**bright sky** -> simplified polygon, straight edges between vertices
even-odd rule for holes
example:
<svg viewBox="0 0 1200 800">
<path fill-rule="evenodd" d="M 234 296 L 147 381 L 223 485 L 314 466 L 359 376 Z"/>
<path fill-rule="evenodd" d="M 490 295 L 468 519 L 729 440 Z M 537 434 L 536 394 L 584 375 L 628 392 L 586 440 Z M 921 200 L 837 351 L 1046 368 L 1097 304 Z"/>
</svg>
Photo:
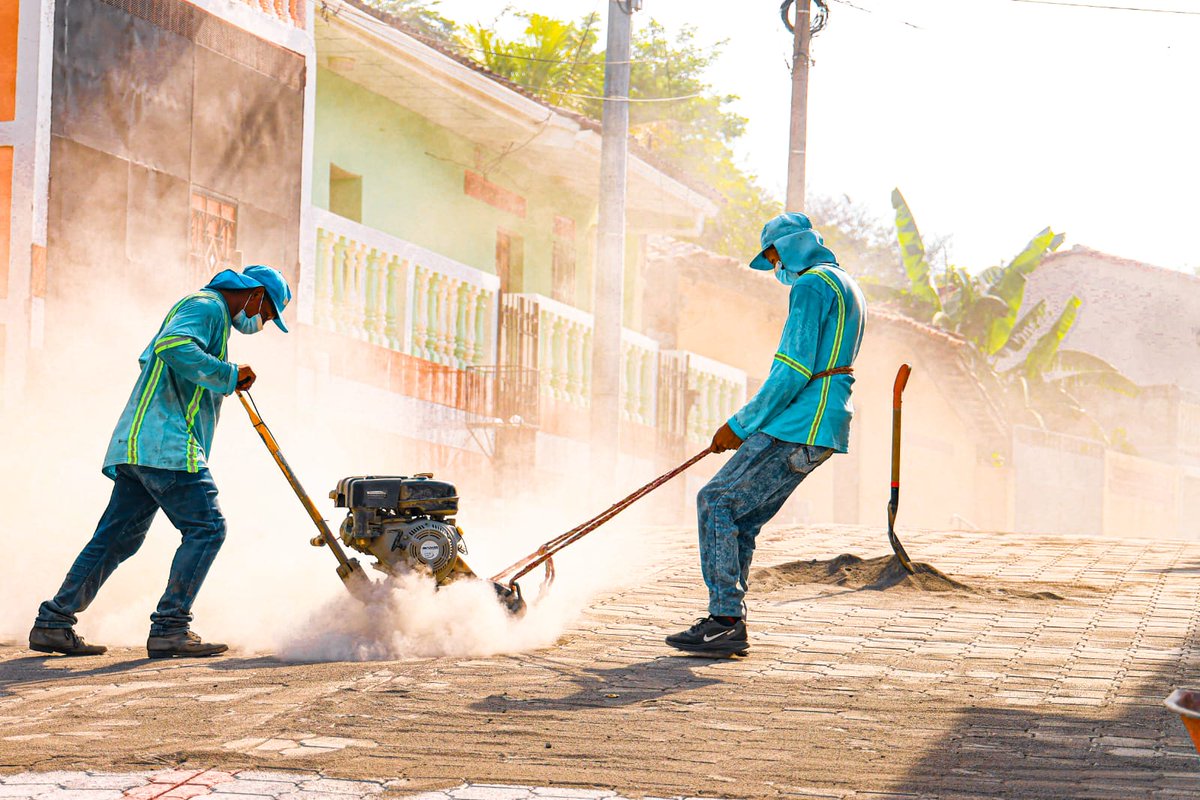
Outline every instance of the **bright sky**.
<svg viewBox="0 0 1200 800">
<path fill-rule="evenodd" d="M 1034 234 L 1047 225 L 1068 235 L 1064 248 L 1078 243 L 1116 255 L 1189 271 L 1200 266 L 1200 106 L 1196 87 L 1200 66 L 1200 3 L 1195 0 L 1063 0 L 1188 12 L 1184 14 L 1074 8 L 1015 0 L 832 0 L 829 27 L 814 39 L 808 125 L 808 191 L 847 195 L 890 222 L 890 189 L 901 187 L 925 236 L 951 234 L 951 259 L 975 270 L 1010 259 Z M 709 78 L 716 91 L 740 95 L 737 110 L 751 120 L 739 151 L 747 166 L 782 197 L 786 178 L 791 42 L 779 19 L 777 0 L 645 0 L 634 25 L 654 17 L 672 29 L 691 22 L 705 43 L 729 39 Z M 511 0 L 443 0 L 438 10 L 459 22 L 491 21 Z M 607 0 L 521 0 L 519 8 L 570 18 L 608 8 Z"/>
</svg>

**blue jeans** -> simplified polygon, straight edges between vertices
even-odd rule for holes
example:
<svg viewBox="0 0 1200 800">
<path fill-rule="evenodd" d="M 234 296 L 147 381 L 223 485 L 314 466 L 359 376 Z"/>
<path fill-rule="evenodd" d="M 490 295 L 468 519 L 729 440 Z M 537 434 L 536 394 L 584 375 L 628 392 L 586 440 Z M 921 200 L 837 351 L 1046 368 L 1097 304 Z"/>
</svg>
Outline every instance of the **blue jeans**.
<svg viewBox="0 0 1200 800">
<path fill-rule="evenodd" d="M 709 591 L 709 613 L 718 616 L 743 616 L 743 603 L 757 536 L 763 525 L 770 521 L 805 477 L 831 456 L 834 451 L 829 448 L 784 442 L 762 433 L 755 433 L 746 440 L 735 454 L 697 495 L 700 557 L 703 577 Z"/>
<path fill-rule="evenodd" d="M 78 556 L 54 598 L 41 604 L 35 626 L 54 628 L 70 628 L 77 622 L 76 614 L 86 609 L 116 567 L 140 548 L 157 510 L 161 508 L 183 537 L 173 559 L 165 592 L 151 618 L 150 636 L 168 636 L 187 631 L 192 618 L 191 606 L 225 537 L 225 521 L 217 502 L 217 488 L 207 468 L 195 473 L 131 465 L 116 466 L 116 476 L 110 501 L 91 539 Z"/>
</svg>

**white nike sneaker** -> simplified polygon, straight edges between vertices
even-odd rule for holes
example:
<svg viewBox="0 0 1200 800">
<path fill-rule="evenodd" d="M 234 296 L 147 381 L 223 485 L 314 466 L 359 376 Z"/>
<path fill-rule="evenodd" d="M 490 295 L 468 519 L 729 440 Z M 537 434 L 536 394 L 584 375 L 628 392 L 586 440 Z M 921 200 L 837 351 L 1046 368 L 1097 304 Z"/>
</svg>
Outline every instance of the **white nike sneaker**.
<svg viewBox="0 0 1200 800">
<path fill-rule="evenodd" d="M 709 616 L 697 620 L 688 630 L 666 637 L 665 642 L 674 648 L 693 654 L 711 657 L 727 657 L 735 655 L 746 655 L 749 649 L 747 630 L 744 619 L 739 618 L 733 625 L 726 625 L 713 617 Z"/>
</svg>

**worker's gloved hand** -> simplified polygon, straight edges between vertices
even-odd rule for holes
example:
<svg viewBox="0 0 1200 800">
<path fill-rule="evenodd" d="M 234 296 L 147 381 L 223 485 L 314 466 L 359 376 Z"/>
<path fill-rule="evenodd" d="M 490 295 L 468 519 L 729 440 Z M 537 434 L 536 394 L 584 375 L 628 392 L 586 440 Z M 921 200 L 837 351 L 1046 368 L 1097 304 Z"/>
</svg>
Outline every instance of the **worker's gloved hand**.
<svg viewBox="0 0 1200 800">
<path fill-rule="evenodd" d="M 742 445 L 743 440 L 736 435 L 727 422 L 715 432 L 710 446 L 713 453 L 720 453 L 729 450 L 736 450 Z"/>
<path fill-rule="evenodd" d="M 256 375 L 252 368 L 248 365 L 243 364 L 238 366 L 238 376 L 236 386 L 237 390 L 249 390 L 256 380 Z"/>
</svg>

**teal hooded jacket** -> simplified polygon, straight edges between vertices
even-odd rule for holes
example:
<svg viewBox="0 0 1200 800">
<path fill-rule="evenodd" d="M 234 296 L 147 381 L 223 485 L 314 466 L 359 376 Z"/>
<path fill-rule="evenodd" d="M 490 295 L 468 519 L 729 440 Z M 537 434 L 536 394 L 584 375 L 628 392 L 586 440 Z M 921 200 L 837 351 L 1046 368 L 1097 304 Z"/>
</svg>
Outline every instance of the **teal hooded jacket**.
<svg viewBox="0 0 1200 800">
<path fill-rule="evenodd" d="M 174 306 L 139 359 L 140 375 L 112 436 L 103 467 L 104 474 L 115 479 L 117 465 L 129 464 L 195 473 L 205 467 L 223 398 L 235 392 L 239 366 L 226 360 L 231 321 L 227 304 L 218 291 L 206 288 L 183 299 Z"/>
<path fill-rule="evenodd" d="M 730 429 L 743 440 L 758 431 L 787 442 L 831 448 L 840 453 L 847 453 L 853 408 L 851 397 L 854 376 L 844 373 L 813 379 L 814 375 L 836 368 L 851 366 L 859 351 L 864 331 L 866 312 L 865 300 L 857 283 L 836 264 L 832 255 L 804 215 L 791 213 L 773 219 L 763 228 L 762 241 L 764 248 L 775 246 L 791 284 L 788 317 L 766 381 L 750 401 L 729 420 Z M 750 263 L 755 270 L 774 268 L 762 253 Z"/>
</svg>

